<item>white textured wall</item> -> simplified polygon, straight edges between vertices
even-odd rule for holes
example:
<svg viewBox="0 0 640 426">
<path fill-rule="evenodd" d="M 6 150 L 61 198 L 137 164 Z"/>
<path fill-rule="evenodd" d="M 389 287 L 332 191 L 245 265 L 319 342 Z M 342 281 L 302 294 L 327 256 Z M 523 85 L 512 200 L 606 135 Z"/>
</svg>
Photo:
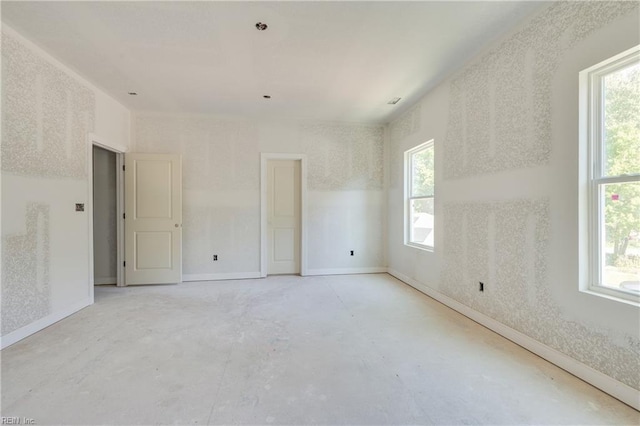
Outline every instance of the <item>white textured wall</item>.
<svg viewBox="0 0 640 426">
<path fill-rule="evenodd" d="M 183 211 L 184 215 L 183 254 L 183 269 L 186 280 L 191 279 L 196 275 L 214 278 L 230 274 L 258 273 L 260 269 L 260 152 L 303 153 L 308 157 L 308 269 L 313 272 L 341 269 L 384 267 L 383 213 L 385 208 L 383 181 L 383 131 L 381 126 L 307 122 L 253 121 L 204 116 L 137 113 L 134 120 L 134 152 L 174 152 L 183 154 Z M 217 262 L 212 261 L 212 254 L 220 256 Z M 355 250 L 355 257 L 349 256 L 349 250 Z"/>
<path fill-rule="evenodd" d="M 103 92 L 98 90 L 94 90 L 96 102 L 95 123 L 94 135 L 100 140 L 98 141 L 108 145 L 120 147 L 125 150 L 130 146 L 131 128 L 131 111 Z"/>
<path fill-rule="evenodd" d="M 640 43 L 638 2 L 560 2 L 541 12 L 498 42 L 408 110 L 388 127 L 387 148 L 389 152 L 389 267 L 578 360 L 636 389 L 640 389 L 640 324 L 637 307 L 579 292 L 578 274 L 578 73 L 583 69 Z M 434 137 L 436 149 L 436 247 L 433 253 L 403 246 L 402 154 L 405 150 Z M 478 292 L 478 281 L 485 282 L 485 293 Z"/>
<path fill-rule="evenodd" d="M 23 330 L 39 320 L 43 327 L 48 320 L 69 314 L 84 304 L 90 303 L 88 212 L 75 212 L 75 203 L 88 203 L 88 134 L 101 131 L 108 135 L 101 139 L 119 139 L 113 142 L 125 147 L 128 143 L 129 111 L 3 24 L 2 33 L 2 285 L 2 337 L 10 335 L 8 342 L 23 335 Z"/>
</svg>

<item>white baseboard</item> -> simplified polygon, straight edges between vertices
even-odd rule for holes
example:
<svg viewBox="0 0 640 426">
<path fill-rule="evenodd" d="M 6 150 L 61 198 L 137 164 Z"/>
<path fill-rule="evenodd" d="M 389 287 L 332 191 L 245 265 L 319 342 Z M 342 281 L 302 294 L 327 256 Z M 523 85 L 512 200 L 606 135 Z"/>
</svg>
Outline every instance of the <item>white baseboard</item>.
<svg viewBox="0 0 640 426">
<path fill-rule="evenodd" d="M 451 308 L 478 323 L 488 328 L 559 367 L 616 398 L 635 409 L 640 411 L 640 391 L 635 389 L 596 370 L 591 367 L 576 360 L 565 354 L 542 343 L 524 334 L 445 295 L 430 287 L 395 270 L 389 268 L 387 273 L 413 287 L 419 291 Z"/>
<path fill-rule="evenodd" d="M 94 277 L 94 285 L 111 285 L 112 283 L 114 286 L 117 282 L 117 278 L 115 277 L 106 277 L 100 278 L 98 277 Z"/>
<path fill-rule="evenodd" d="M 251 272 L 229 273 L 198 274 L 187 274 L 183 275 L 182 280 L 183 282 L 202 281 L 235 280 L 244 279 L 253 279 L 261 277 L 259 270 L 258 272 Z"/>
<path fill-rule="evenodd" d="M 12 332 L 0 338 L 0 348 L 3 349 L 39 331 L 71 315 L 92 304 L 94 302 L 90 299 L 86 299 L 60 311 L 49 315 L 30 324 Z"/>
<path fill-rule="evenodd" d="M 362 267 L 360 268 L 345 268 L 323 269 L 307 269 L 305 276 L 332 275 L 364 274 L 381 273 L 387 273 L 387 267 Z"/>
</svg>

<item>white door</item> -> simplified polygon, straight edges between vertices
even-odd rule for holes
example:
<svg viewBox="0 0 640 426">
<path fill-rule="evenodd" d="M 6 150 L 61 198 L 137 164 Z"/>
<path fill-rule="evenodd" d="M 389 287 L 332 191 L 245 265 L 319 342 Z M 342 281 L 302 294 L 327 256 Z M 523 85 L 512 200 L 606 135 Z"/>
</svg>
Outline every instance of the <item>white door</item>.
<svg viewBox="0 0 640 426">
<path fill-rule="evenodd" d="M 181 282 L 182 268 L 182 210 L 181 187 L 181 155 L 165 154 L 134 154 L 125 154 L 125 285 L 177 283 Z"/>
<path fill-rule="evenodd" d="M 300 189 L 301 164 L 300 160 L 269 160 L 267 164 L 267 194 L 268 274 L 300 274 L 300 200 L 301 196 Z"/>
</svg>

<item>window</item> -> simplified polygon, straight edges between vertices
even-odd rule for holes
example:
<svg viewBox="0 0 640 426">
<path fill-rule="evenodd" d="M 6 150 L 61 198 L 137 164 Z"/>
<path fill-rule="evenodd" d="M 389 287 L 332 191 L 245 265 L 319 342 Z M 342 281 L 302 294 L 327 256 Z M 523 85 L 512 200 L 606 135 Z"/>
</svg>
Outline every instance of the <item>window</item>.
<svg viewBox="0 0 640 426">
<path fill-rule="evenodd" d="M 405 152 L 405 174 L 406 178 L 405 193 L 406 206 L 405 223 L 405 244 L 426 249 L 433 249 L 434 245 L 434 142 L 432 140 Z"/>
<path fill-rule="evenodd" d="M 581 72 L 581 85 L 586 86 L 587 94 L 583 99 L 587 102 L 586 126 L 584 130 L 588 136 L 588 201 L 589 289 L 598 292 L 637 302 L 640 300 L 640 47 L 639 46 Z"/>
</svg>

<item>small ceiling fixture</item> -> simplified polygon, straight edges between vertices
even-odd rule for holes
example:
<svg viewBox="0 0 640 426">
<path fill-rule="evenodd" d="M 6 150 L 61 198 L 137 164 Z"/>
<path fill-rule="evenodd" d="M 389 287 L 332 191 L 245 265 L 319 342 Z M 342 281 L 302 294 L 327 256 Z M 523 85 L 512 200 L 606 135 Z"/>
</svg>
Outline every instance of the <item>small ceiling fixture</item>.
<svg viewBox="0 0 640 426">
<path fill-rule="evenodd" d="M 394 105 L 398 103 L 401 99 L 400 97 L 395 97 L 393 98 L 387 102 L 387 104 L 392 105 Z"/>
<path fill-rule="evenodd" d="M 255 24 L 256 29 L 260 31 L 265 31 L 268 27 L 268 25 L 264 23 L 260 22 L 259 22 Z"/>
<path fill-rule="evenodd" d="M 133 96 L 137 96 L 137 93 L 135 92 L 128 92 L 129 95 Z"/>
<path fill-rule="evenodd" d="M 267 99 L 271 99 L 271 95 L 263 95 L 263 98 Z"/>
</svg>

